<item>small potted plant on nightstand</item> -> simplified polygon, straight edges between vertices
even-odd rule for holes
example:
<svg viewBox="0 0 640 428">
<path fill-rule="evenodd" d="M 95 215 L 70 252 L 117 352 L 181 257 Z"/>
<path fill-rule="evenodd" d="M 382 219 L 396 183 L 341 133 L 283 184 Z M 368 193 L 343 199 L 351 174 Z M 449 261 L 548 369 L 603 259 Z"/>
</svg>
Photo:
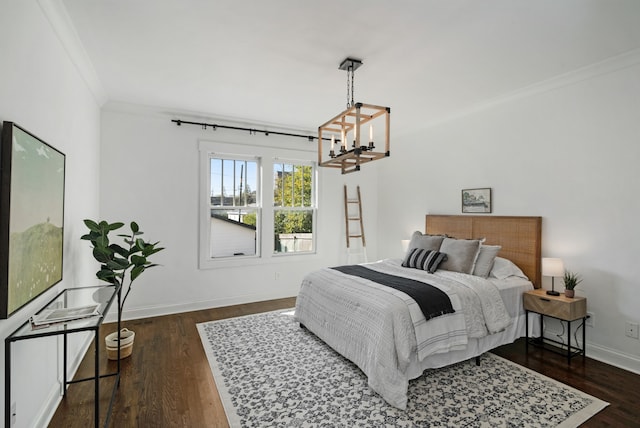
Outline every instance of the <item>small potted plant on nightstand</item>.
<svg viewBox="0 0 640 428">
<path fill-rule="evenodd" d="M 572 298 L 575 296 L 575 288 L 582 280 L 577 274 L 570 271 L 565 271 L 564 278 L 565 293 L 564 291 L 565 297 Z"/>
</svg>

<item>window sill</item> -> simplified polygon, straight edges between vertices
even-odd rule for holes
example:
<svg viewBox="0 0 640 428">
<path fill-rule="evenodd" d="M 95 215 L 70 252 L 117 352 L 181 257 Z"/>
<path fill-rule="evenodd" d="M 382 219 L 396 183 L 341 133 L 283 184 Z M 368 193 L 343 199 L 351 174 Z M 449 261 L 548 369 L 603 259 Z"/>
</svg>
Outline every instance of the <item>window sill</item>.
<svg viewBox="0 0 640 428">
<path fill-rule="evenodd" d="M 317 252 L 305 252 L 303 253 L 289 253 L 273 254 L 267 257 L 251 257 L 211 259 L 201 259 L 199 263 L 199 270 L 219 269 L 266 265 L 285 263 L 291 263 L 297 261 L 309 261 L 318 257 Z"/>
</svg>

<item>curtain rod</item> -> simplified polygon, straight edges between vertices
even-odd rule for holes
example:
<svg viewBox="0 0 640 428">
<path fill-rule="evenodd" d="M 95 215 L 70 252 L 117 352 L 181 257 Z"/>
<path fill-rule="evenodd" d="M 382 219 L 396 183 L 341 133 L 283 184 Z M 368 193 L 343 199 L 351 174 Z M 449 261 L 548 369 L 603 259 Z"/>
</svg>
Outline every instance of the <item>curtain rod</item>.
<svg viewBox="0 0 640 428">
<path fill-rule="evenodd" d="M 275 131 L 259 130 L 253 128 L 249 128 L 214 124 L 202 122 L 198 122 L 188 121 L 176 119 L 171 119 L 172 122 L 176 123 L 177 126 L 181 126 L 183 124 L 192 125 L 196 125 L 200 126 L 205 130 L 210 126 L 214 131 L 218 128 L 249 132 L 251 136 L 257 133 L 262 133 L 266 136 L 272 134 L 293 137 L 304 138 L 311 142 L 318 139 L 318 137 L 307 135 L 298 134 Z M 329 141 L 329 138 L 323 138 L 323 140 Z"/>
</svg>

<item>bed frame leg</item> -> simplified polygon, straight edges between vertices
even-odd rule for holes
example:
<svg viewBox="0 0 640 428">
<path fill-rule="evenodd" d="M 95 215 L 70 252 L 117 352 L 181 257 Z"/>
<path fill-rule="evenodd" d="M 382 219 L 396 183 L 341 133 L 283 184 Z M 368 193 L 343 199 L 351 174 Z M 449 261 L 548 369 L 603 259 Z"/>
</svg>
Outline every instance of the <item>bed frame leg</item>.
<svg viewBox="0 0 640 428">
<path fill-rule="evenodd" d="M 476 356 L 475 358 L 476 366 L 480 366 L 480 356 Z"/>
<path fill-rule="evenodd" d="M 301 323 L 299 323 L 300 328 L 306 329 L 305 325 Z"/>
</svg>

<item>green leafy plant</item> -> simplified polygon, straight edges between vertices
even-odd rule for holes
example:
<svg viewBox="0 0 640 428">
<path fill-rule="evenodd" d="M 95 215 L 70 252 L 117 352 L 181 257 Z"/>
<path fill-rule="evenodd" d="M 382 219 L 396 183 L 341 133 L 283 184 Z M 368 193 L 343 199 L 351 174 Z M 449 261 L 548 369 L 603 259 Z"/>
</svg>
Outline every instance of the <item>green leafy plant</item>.
<svg viewBox="0 0 640 428">
<path fill-rule="evenodd" d="M 582 280 L 579 276 L 579 275 L 570 271 L 565 271 L 564 276 L 564 285 L 567 290 L 574 290 L 575 288 Z"/>
<path fill-rule="evenodd" d="M 120 304 L 120 311 L 124 306 L 125 302 L 131 290 L 133 282 L 147 269 L 158 266 L 150 261 L 149 257 L 165 248 L 157 246 L 159 242 L 151 243 L 145 241 L 139 236 L 143 234 L 136 222 L 130 222 L 131 234 L 117 234 L 124 241 L 124 246 L 110 241 L 109 233 L 119 229 L 125 225 L 121 222 L 111 223 L 104 221 L 97 222 L 86 218 L 84 222 L 90 232 L 82 236 L 81 239 L 90 241 L 93 246 L 93 256 L 101 264 L 100 269 L 96 273 L 97 278 L 114 285 L 124 285 L 128 278 L 128 284 L 125 295 Z"/>
</svg>

